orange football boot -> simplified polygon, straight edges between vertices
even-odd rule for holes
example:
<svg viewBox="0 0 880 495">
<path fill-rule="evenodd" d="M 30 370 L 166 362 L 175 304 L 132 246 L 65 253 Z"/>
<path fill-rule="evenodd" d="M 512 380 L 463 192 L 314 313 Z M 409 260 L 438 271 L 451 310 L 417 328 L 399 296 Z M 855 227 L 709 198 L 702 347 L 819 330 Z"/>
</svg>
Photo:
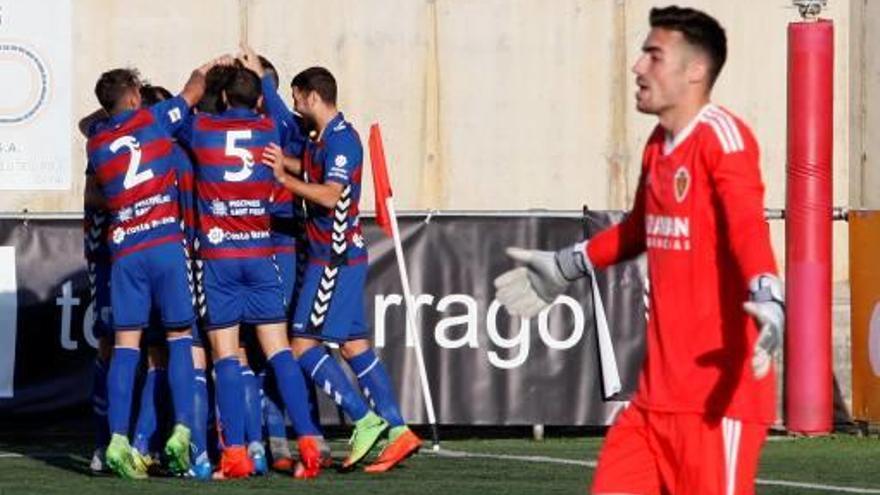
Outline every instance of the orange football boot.
<svg viewBox="0 0 880 495">
<path fill-rule="evenodd" d="M 296 465 L 294 472 L 294 477 L 298 479 L 309 479 L 317 477 L 321 468 L 321 456 L 319 444 L 316 437 L 308 436 L 298 438 L 298 447 L 300 456 L 300 460 Z"/>
<path fill-rule="evenodd" d="M 364 469 L 365 472 L 372 473 L 380 473 L 388 471 L 398 464 L 418 451 L 421 447 L 421 439 L 411 430 L 407 428 L 407 430 L 386 446 L 375 461 Z"/>
<path fill-rule="evenodd" d="M 226 447 L 223 451 L 221 456 L 219 473 L 223 479 L 242 478 L 247 478 L 253 470 L 253 463 L 249 456 L 245 446 L 236 446 L 232 447 Z"/>
<path fill-rule="evenodd" d="M 289 457 L 283 457 L 273 461 L 272 468 L 274 471 L 289 472 L 293 469 L 293 460 Z"/>
</svg>

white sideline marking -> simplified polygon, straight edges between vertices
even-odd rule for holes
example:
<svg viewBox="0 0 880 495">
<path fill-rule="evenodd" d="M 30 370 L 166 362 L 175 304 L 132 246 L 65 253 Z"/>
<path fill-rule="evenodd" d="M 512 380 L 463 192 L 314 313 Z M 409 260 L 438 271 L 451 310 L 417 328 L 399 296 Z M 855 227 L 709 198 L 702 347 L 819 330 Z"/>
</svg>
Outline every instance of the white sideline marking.
<svg viewBox="0 0 880 495">
<path fill-rule="evenodd" d="M 427 453 L 443 457 L 460 458 L 480 458 L 502 460 L 509 460 L 526 462 L 545 463 L 582 466 L 595 469 L 598 463 L 593 460 L 578 460 L 540 456 L 534 456 L 476 453 L 452 450 L 443 448 L 436 452 L 427 451 Z M 841 486 L 777 480 L 761 479 L 756 479 L 756 484 L 767 486 L 780 486 L 830 492 L 866 494 L 880 494 L 880 489 Z"/>
<path fill-rule="evenodd" d="M 86 459 L 79 455 L 68 453 L 38 452 L 25 454 L 14 452 L 0 452 L 0 459 L 12 459 L 27 458 L 44 459 L 63 458 Z"/>
</svg>

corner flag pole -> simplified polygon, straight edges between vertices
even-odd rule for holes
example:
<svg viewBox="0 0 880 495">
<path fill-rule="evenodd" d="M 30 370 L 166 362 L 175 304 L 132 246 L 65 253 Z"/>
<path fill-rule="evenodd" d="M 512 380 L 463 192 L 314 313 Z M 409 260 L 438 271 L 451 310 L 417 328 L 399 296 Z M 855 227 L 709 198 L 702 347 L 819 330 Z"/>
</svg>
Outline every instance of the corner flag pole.
<svg viewBox="0 0 880 495">
<path fill-rule="evenodd" d="M 421 333 L 416 321 L 416 310 L 408 278 L 408 274 L 403 252 L 399 229 L 392 196 L 388 196 L 385 201 L 389 214 L 395 251 L 406 307 L 407 328 L 411 334 L 418 366 L 421 385 L 428 419 L 431 429 L 433 446 L 435 450 L 439 449 L 439 438 L 433 401 L 427 376 L 420 339 Z"/>
<path fill-rule="evenodd" d="M 377 222 L 393 240 L 406 309 L 406 327 L 412 339 L 419 372 L 421 388 L 432 436 L 433 450 L 439 450 L 439 438 L 435 412 L 420 340 L 421 333 L 416 320 L 416 310 L 408 277 L 408 273 L 403 252 L 400 233 L 393 201 L 379 128 L 378 124 L 372 124 L 370 131 L 369 144 L 376 194 Z"/>
</svg>

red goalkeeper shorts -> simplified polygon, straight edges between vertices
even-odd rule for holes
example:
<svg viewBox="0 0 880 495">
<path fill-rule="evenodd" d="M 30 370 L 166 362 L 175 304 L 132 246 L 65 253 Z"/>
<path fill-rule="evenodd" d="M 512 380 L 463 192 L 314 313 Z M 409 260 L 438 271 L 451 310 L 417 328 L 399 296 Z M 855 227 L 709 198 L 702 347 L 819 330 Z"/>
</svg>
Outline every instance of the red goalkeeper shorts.
<svg viewBox="0 0 880 495">
<path fill-rule="evenodd" d="M 598 464 L 592 488 L 592 494 L 619 493 L 653 495 L 753 495 L 760 451 L 767 434 L 767 425 L 744 422 L 729 418 L 712 421 L 699 414 L 653 412 L 631 404 L 617 419 L 608 432 L 599 455 Z"/>
</svg>

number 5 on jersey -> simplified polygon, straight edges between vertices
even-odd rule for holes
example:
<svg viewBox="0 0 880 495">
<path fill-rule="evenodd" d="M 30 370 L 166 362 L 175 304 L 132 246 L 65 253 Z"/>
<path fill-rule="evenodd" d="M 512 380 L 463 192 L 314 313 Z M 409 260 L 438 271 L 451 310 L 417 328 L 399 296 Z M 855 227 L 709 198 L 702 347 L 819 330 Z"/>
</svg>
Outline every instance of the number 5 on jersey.
<svg viewBox="0 0 880 495">
<path fill-rule="evenodd" d="M 242 162 L 242 168 L 234 172 L 228 171 L 224 172 L 224 180 L 231 182 L 238 182 L 246 180 L 252 174 L 254 163 L 253 155 L 247 148 L 236 146 L 237 141 L 242 140 L 248 140 L 252 138 L 252 130 L 233 130 L 227 131 L 225 152 L 226 156 L 231 156 L 238 157 Z"/>
</svg>

